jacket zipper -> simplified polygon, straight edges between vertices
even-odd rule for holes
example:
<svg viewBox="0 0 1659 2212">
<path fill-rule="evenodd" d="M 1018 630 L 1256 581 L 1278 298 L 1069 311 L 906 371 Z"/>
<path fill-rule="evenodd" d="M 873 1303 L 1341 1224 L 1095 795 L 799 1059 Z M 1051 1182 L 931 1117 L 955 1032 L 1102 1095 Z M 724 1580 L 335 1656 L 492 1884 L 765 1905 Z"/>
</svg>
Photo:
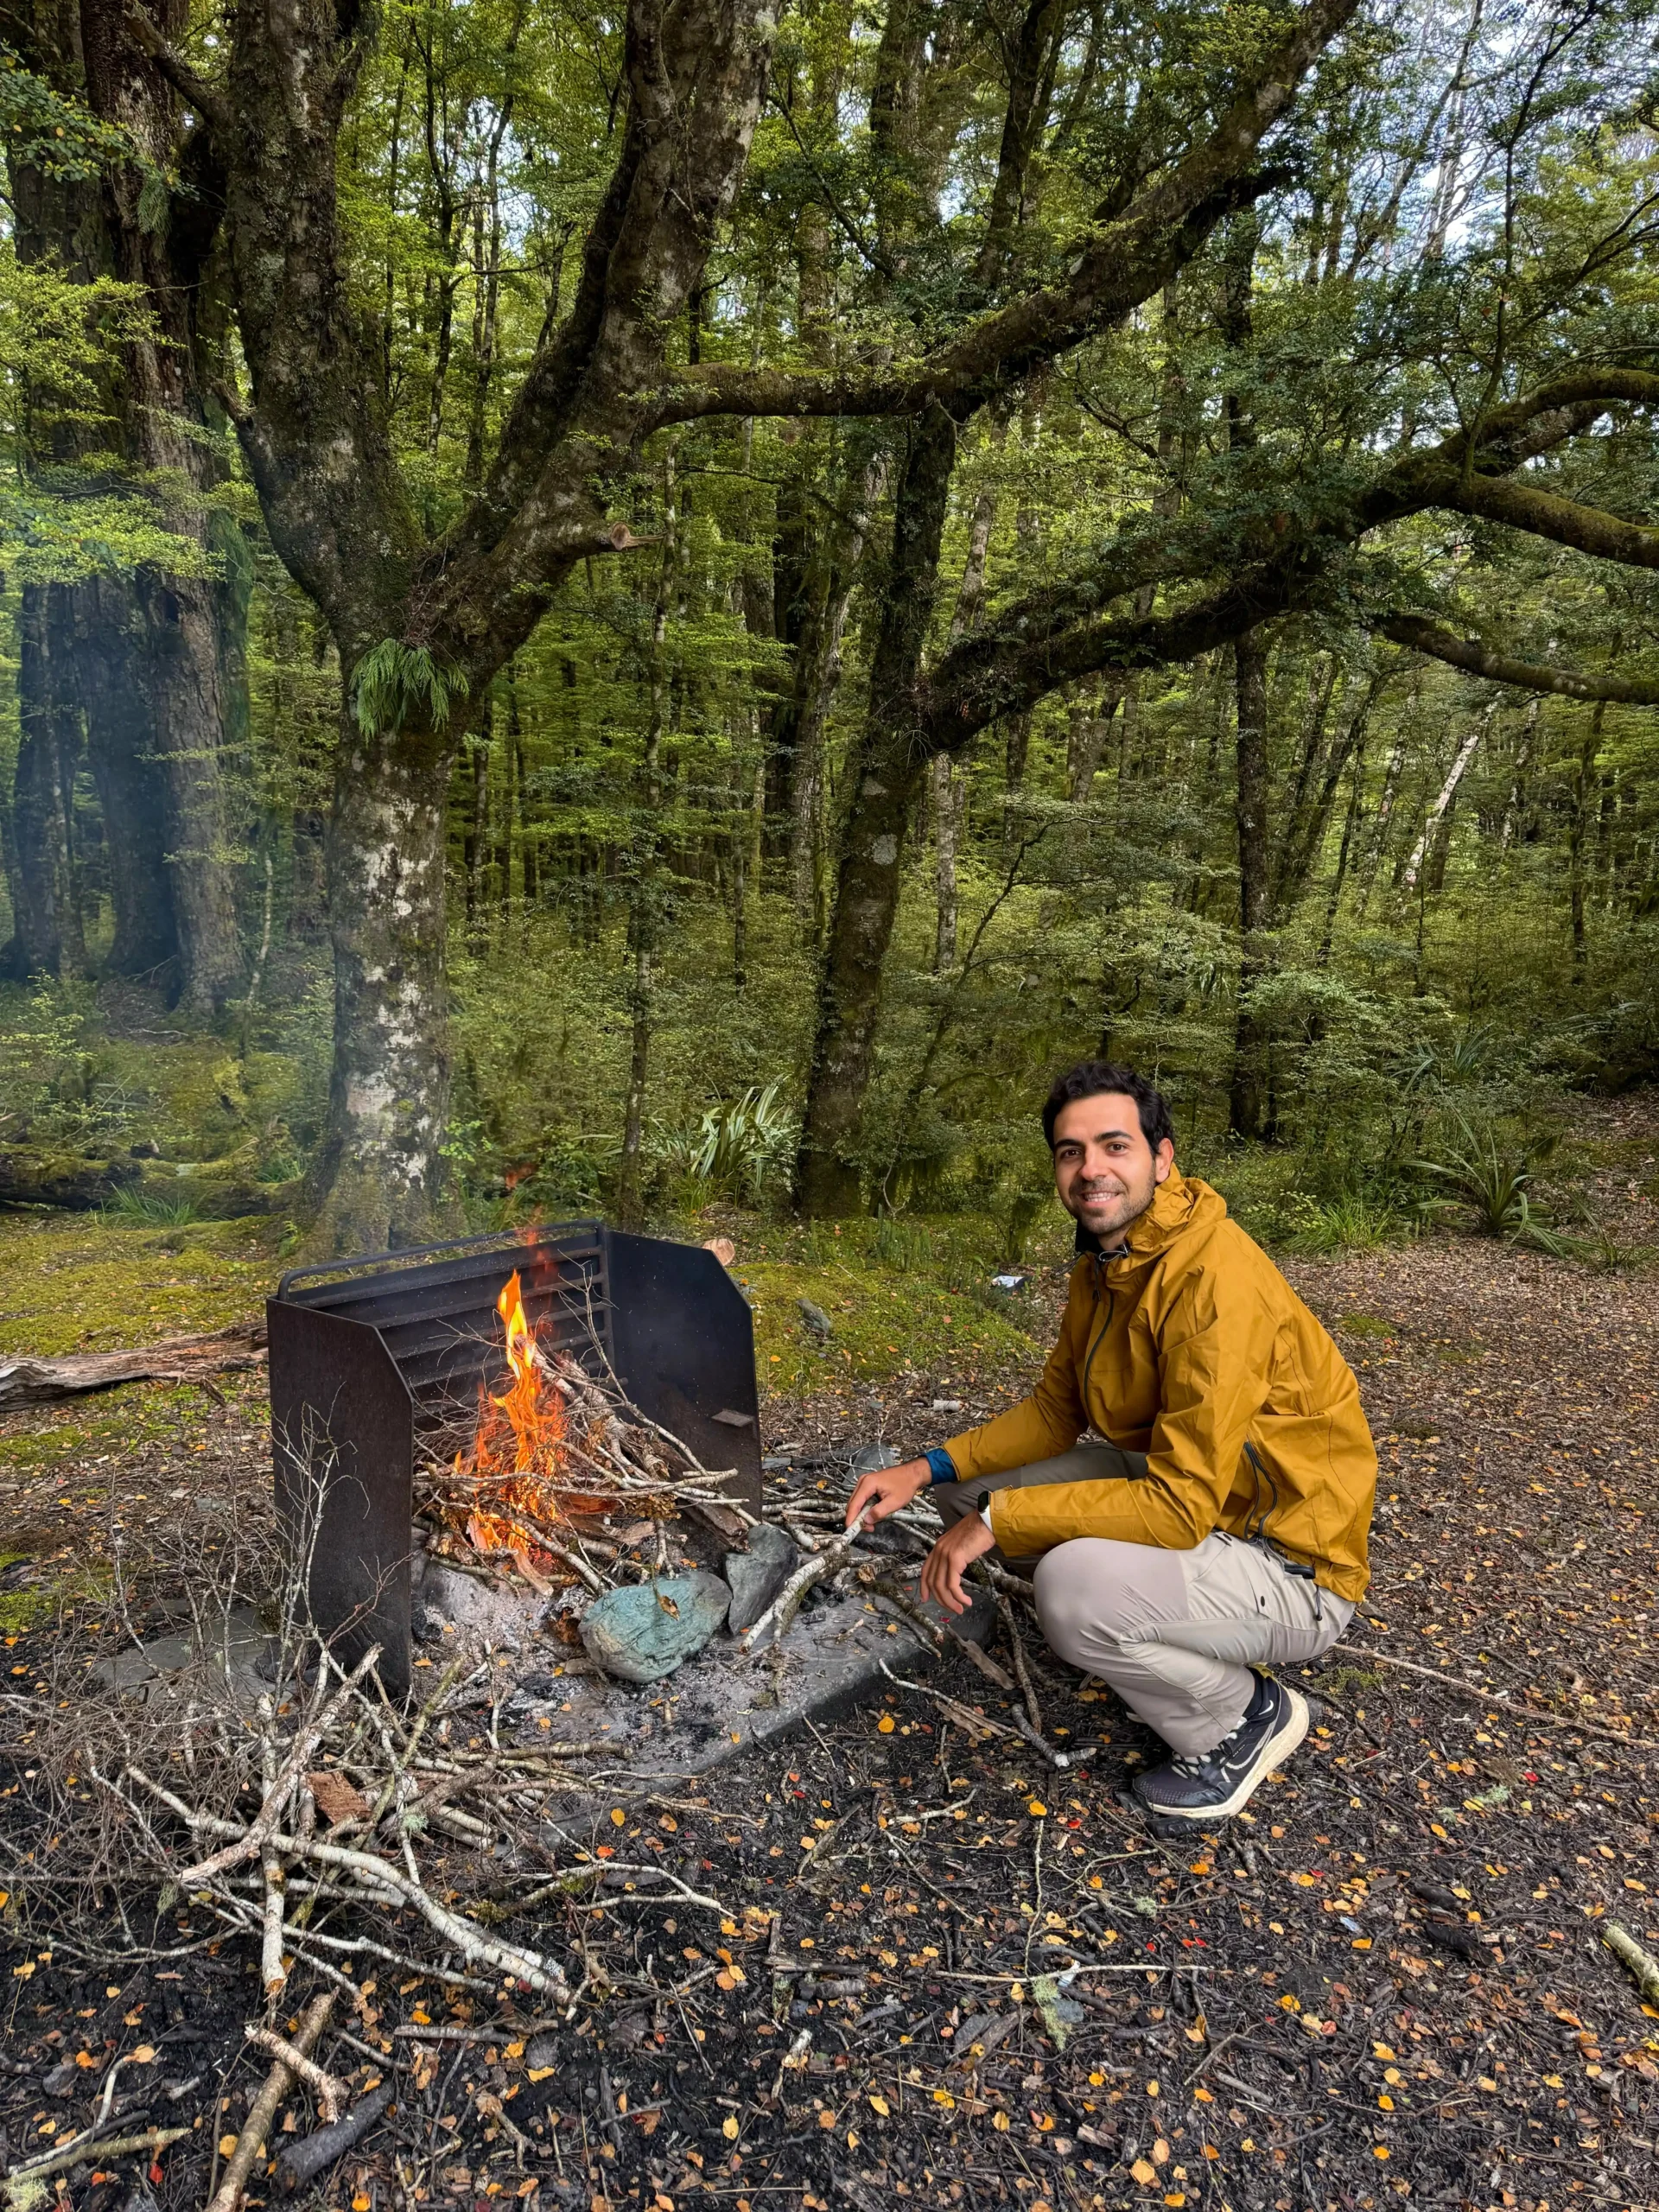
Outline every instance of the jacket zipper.
<svg viewBox="0 0 1659 2212">
<path fill-rule="evenodd" d="M 1090 1417 L 1087 1393 L 1089 1377 L 1094 1356 L 1109 1327 L 1115 1313 L 1115 1290 L 1107 1286 L 1108 1307 L 1106 1319 L 1087 1351 L 1081 1381 L 1080 1392 L 1086 1420 Z M 1103 1284 L 1104 1257 L 1097 1251 L 1094 1255 L 1095 1291 L 1094 1306 L 1098 1311 Z"/>
</svg>

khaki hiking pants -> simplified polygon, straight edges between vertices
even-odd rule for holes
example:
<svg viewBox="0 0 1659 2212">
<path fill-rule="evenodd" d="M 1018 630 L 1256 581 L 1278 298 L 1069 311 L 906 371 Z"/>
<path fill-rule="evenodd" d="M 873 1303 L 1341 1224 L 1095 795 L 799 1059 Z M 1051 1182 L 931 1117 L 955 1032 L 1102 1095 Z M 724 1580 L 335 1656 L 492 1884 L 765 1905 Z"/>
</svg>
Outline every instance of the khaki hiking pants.
<svg viewBox="0 0 1659 2212">
<path fill-rule="evenodd" d="M 1250 1665 L 1296 1666 L 1319 1657 L 1343 1633 L 1356 1610 L 1352 1603 L 1297 1575 L 1262 1547 L 1217 1531 L 1188 1551 L 1084 1536 L 1056 1546 L 1038 1560 L 1007 1562 L 1020 1571 L 1034 1571 L 1037 1610 L 1046 1640 L 1065 1662 L 1104 1681 L 1179 1755 L 1200 1756 L 1212 1750 L 1242 1719 L 1255 1688 Z M 1093 1441 L 1020 1469 L 964 1484 L 937 1484 L 926 1493 L 949 1526 L 976 1509 L 976 1499 L 985 1491 L 1096 1479 L 1143 1479 L 1146 1456 Z"/>
</svg>

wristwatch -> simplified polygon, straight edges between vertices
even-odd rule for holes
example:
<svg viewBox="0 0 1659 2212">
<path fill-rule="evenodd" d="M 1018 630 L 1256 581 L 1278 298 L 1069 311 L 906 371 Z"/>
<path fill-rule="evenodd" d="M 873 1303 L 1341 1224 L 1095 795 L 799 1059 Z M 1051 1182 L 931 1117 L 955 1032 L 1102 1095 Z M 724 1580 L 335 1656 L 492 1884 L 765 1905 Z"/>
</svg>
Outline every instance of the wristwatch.
<svg viewBox="0 0 1659 2212">
<path fill-rule="evenodd" d="M 979 1493 L 975 1502 L 978 1516 L 988 1532 L 994 1533 L 990 1515 L 991 1492 L 988 1490 Z"/>
</svg>

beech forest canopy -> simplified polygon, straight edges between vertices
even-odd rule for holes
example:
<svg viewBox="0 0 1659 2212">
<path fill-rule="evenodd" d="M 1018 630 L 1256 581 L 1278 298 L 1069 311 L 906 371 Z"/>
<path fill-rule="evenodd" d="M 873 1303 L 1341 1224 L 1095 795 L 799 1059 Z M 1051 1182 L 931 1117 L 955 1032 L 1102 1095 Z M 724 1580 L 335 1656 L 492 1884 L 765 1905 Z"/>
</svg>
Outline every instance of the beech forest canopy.
<svg viewBox="0 0 1659 2212">
<path fill-rule="evenodd" d="M 828 1214 L 989 1211 L 1016 1247 L 1046 1177 L 1035 1107 L 1055 1066 L 1092 1051 L 1134 1060 L 1168 1087 L 1185 1160 L 1232 1183 L 1275 1232 L 1369 1236 L 1486 1178 L 1492 1225 L 1527 1228 L 1526 1170 L 1561 1090 L 1650 1081 L 1659 1056 L 1659 86 L 1655 10 L 1632 0 L 1155 4 L 1155 0 L 817 0 L 773 14 L 766 0 L 5 0 L 0 10 L 0 390 L 4 391 L 3 1122 L 9 1196 L 106 1197 L 138 1150 L 201 1154 L 203 1123 L 161 1112 L 119 1042 L 218 1040 L 216 1152 L 321 1251 L 420 1241 L 474 1222 L 604 1209 L 632 1222 L 714 1195 Z"/>
</svg>

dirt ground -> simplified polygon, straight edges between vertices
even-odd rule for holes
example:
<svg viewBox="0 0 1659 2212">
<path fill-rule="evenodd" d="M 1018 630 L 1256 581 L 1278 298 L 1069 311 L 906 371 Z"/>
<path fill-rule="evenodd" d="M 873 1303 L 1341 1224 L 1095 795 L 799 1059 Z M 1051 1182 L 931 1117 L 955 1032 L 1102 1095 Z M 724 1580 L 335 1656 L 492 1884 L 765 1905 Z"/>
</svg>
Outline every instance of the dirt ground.
<svg viewBox="0 0 1659 2212">
<path fill-rule="evenodd" d="M 1226 1829 L 1173 1845 L 1149 1834 L 1125 1790 L 1154 1741 L 1106 1694 L 1037 1657 L 1043 1722 L 1076 1763 L 1056 1770 L 1021 1744 L 973 1745 L 930 1689 L 998 1717 L 1000 1700 L 963 1661 L 673 1797 L 597 1797 L 572 1847 L 651 1853 L 706 1901 L 544 1905 L 532 1932 L 590 1978 L 569 2020 L 391 1972 L 363 1976 L 354 2017 L 338 2010 L 325 2061 L 360 2094 L 384 2075 L 397 2093 L 391 2112 L 304 2200 L 338 2211 L 501 2199 L 594 2207 L 1012 2205 L 1033 2212 L 1136 2204 L 1370 2212 L 1393 2201 L 1475 2208 L 1659 2205 L 1659 2013 L 1601 1940 L 1611 1923 L 1659 1951 L 1659 1675 L 1653 1633 L 1659 1285 L 1445 1236 L 1401 1251 L 1287 1267 L 1357 1370 L 1382 1458 L 1372 1591 L 1341 1650 L 1302 1684 L 1320 1707 L 1307 1749 Z M 47 2184 L 78 2212 L 197 2207 L 270 2063 L 242 2038 L 258 2010 L 254 1961 L 175 1899 L 125 1899 L 133 1958 L 107 1893 L 49 1910 L 54 1845 L 31 1788 L 30 1735 L 98 1607 L 92 1593 L 64 1617 L 12 1627 L 1 1807 L 9 1867 L 0 2120 L 12 2164 L 84 2124 L 116 2056 L 135 2122 L 183 2128 L 169 2147 Z M 42 1414 L 6 1421 L 3 1592 L 19 1592 L 209 1491 L 259 1495 L 264 1457 L 258 1383 L 230 1378 L 221 1395 L 130 1389 L 104 1402 L 95 1432 Z M 917 1447 L 1008 1400 L 1020 1376 L 942 1371 L 831 1402 L 772 1402 L 767 1434 L 823 1461 L 806 1478 L 835 1488 L 851 1450 L 875 1437 Z M 276 2130 L 303 2136 L 316 2122 L 302 2092 Z M 1038 1335 L 1060 1283 L 1032 1286 Z"/>
</svg>

